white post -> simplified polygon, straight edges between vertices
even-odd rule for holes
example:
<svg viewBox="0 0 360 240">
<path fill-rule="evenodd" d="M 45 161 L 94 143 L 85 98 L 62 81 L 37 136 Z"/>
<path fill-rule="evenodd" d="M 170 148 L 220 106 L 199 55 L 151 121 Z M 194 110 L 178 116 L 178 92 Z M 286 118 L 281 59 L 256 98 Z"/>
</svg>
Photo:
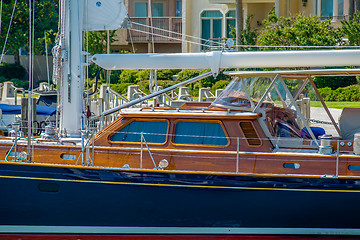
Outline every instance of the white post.
<svg viewBox="0 0 360 240">
<path fill-rule="evenodd" d="M 83 64 L 84 62 L 82 54 L 83 46 L 83 36 L 82 32 L 83 28 L 83 14 L 84 4 L 83 0 L 65 0 L 65 25 L 64 29 L 65 47 L 65 54 L 67 54 L 67 58 L 64 64 L 64 69 L 62 81 L 62 85 L 63 87 L 61 91 L 62 97 L 62 111 L 60 123 L 60 128 L 63 133 L 66 132 L 67 137 L 80 137 L 81 124 L 83 108 L 83 72 Z"/>
<path fill-rule="evenodd" d="M 278 18 L 279 16 L 279 9 L 280 7 L 279 0 L 275 0 L 275 13 Z"/>
<path fill-rule="evenodd" d="M 350 11 L 350 4 L 349 0 L 344 0 L 343 7 L 343 13 L 344 19 L 348 19 L 350 14 L 349 15 Z"/>
<path fill-rule="evenodd" d="M 338 18 L 338 0 L 333 0 L 333 20 L 331 21 L 336 22 L 337 22 Z"/>
</svg>

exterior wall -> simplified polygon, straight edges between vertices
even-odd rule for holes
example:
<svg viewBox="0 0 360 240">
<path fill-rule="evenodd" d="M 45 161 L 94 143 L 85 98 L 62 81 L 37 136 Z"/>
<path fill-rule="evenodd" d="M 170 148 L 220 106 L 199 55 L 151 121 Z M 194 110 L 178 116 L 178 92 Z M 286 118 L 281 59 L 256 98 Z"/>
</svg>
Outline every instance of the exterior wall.
<svg viewBox="0 0 360 240">
<path fill-rule="evenodd" d="M 302 0 L 278 0 L 279 2 L 279 11 L 278 11 L 280 16 L 289 17 L 294 17 L 298 14 L 300 13 L 306 16 L 313 16 L 314 14 L 314 3 L 316 3 L 316 0 L 307 0 L 305 6 Z"/>
<path fill-rule="evenodd" d="M 223 15 L 222 36 L 225 37 L 226 35 L 226 27 L 225 14 L 230 10 L 235 10 L 235 0 L 183 0 L 183 38 L 182 52 L 197 52 L 201 51 L 200 39 L 201 37 L 201 20 L 200 16 L 203 11 L 210 10 L 220 10 Z M 247 16 L 254 15 L 254 18 L 252 22 L 252 27 L 257 28 L 261 28 L 262 22 L 268 15 L 274 7 L 275 0 L 243 0 L 244 20 L 246 20 Z M 195 36 L 197 38 L 191 38 L 185 35 Z M 186 41 L 196 42 L 194 43 L 184 42 Z"/>
<path fill-rule="evenodd" d="M 135 30 L 119 29 L 116 32 L 115 42 L 111 46 L 112 51 L 118 52 L 119 51 L 124 50 L 132 52 L 141 53 L 153 52 L 153 40 L 154 42 L 154 52 L 181 52 L 181 41 L 175 39 L 181 39 L 181 36 L 175 33 L 171 33 L 157 30 L 153 30 L 155 34 L 160 34 L 153 37 L 149 34 L 145 32 L 152 32 L 150 28 L 138 25 L 136 22 L 149 25 L 150 21 L 148 17 L 135 17 L 134 3 L 139 2 L 148 3 L 148 0 L 125 0 L 125 5 L 128 11 L 129 17 L 135 22 L 131 28 Z M 176 0 L 152 0 L 154 4 L 160 2 L 164 4 L 164 8 L 163 17 L 154 17 L 152 26 L 171 31 L 181 33 L 181 17 L 176 17 Z M 158 35 L 165 35 L 168 37 L 161 37 Z M 142 32 L 136 31 L 136 29 L 142 31 Z"/>
<path fill-rule="evenodd" d="M 132 44 L 130 43 L 127 45 L 112 45 L 112 50 L 115 52 L 119 52 L 122 50 L 133 52 L 133 47 L 136 53 L 148 53 L 148 47 L 149 47 L 147 43 L 136 43 Z M 181 52 L 181 43 L 156 43 L 154 44 L 155 52 L 158 53 L 168 53 Z"/>
<path fill-rule="evenodd" d="M 267 17 L 272 10 L 274 5 L 275 4 L 269 3 L 254 3 L 252 4 L 247 4 L 247 13 L 245 17 L 244 18 L 244 23 L 245 21 L 247 16 L 254 15 L 254 17 L 251 23 L 251 27 L 254 28 L 261 28 L 262 26 L 262 21 L 265 19 L 267 19 Z"/>
<path fill-rule="evenodd" d="M 307 0 L 305 4 L 302 0 L 276 0 L 278 7 L 278 15 L 288 17 L 295 17 L 298 13 L 302 14 L 306 16 L 319 16 L 322 18 L 331 18 L 334 26 L 339 26 L 341 25 L 340 21 L 344 18 L 347 18 L 355 12 L 355 11 L 360 9 L 360 2 L 356 0 L 343 0 L 343 12 L 341 15 L 339 12 L 339 0 L 333 0 L 330 7 L 334 10 L 329 16 L 321 16 L 321 6 L 322 0 Z"/>
</svg>

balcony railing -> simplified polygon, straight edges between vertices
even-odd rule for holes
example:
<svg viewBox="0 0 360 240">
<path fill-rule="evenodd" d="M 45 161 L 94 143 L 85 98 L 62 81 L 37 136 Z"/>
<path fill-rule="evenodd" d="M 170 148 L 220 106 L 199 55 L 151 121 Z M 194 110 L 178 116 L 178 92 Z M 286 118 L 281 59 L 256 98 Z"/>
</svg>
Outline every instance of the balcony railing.
<svg viewBox="0 0 360 240">
<path fill-rule="evenodd" d="M 153 17 L 151 23 L 151 19 L 147 17 L 135 17 L 131 18 L 132 23 L 133 22 L 131 30 L 131 39 L 129 33 L 127 36 L 127 41 L 131 41 L 139 43 L 140 42 L 150 42 L 154 39 L 154 42 L 173 43 L 177 43 L 181 42 L 182 22 L 182 17 Z M 153 28 L 148 27 L 152 26 Z"/>
</svg>

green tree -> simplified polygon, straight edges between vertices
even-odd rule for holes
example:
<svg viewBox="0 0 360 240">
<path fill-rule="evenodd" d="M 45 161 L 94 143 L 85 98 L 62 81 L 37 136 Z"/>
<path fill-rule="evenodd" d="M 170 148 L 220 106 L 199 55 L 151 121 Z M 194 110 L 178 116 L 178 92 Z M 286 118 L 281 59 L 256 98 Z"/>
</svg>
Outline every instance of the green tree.
<svg viewBox="0 0 360 240">
<path fill-rule="evenodd" d="M 348 38 L 348 45 L 355 45 L 359 46 L 360 44 L 360 13 L 358 10 L 354 15 L 349 17 L 349 20 L 345 20 L 347 19 L 341 21 L 342 25 L 342 27 L 341 29 L 344 36 Z"/>
<path fill-rule="evenodd" d="M 85 49 L 86 49 L 88 44 L 88 49 L 89 53 L 93 54 L 98 53 L 96 54 L 107 53 L 107 31 L 90 31 L 85 34 Z M 110 45 L 114 42 L 116 41 L 115 38 L 116 34 L 114 29 L 113 31 L 109 31 L 109 35 Z"/>
<path fill-rule="evenodd" d="M 253 29 L 251 26 L 252 21 L 254 17 L 254 15 L 249 15 L 251 16 L 248 16 L 245 22 L 245 27 L 241 32 L 241 41 L 240 45 L 255 45 L 257 40 L 258 34 L 259 34 L 257 29 Z M 233 38 L 237 39 L 236 36 L 236 30 L 235 28 L 231 28 L 231 33 L 230 33 Z M 252 48 L 244 48 L 247 50 L 252 50 Z"/>
<path fill-rule="evenodd" d="M 5 52 L 9 54 L 14 54 L 16 63 L 19 63 L 19 49 L 22 48 L 28 51 L 29 49 L 29 1 L 17 1 L 17 4 L 10 30 Z M 36 0 L 34 4 L 35 17 L 34 22 L 34 38 L 35 52 L 39 54 L 44 52 L 44 41 L 40 39 L 44 39 L 44 32 L 50 31 L 57 32 L 58 16 L 58 0 Z M 1 25 L 0 44 L 2 48 L 4 45 L 12 14 L 15 0 L 3 1 L 3 8 Z M 49 43 L 53 43 L 55 37 L 53 33 L 49 38 Z"/>
<path fill-rule="evenodd" d="M 269 20 L 263 20 L 264 27 L 257 39 L 257 44 L 265 46 L 335 46 L 341 44 L 340 31 L 332 27 L 330 20 L 319 21 L 321 20 L 318 16 L 308 17 L 301 14 L 298 15 L 294 18 L 277 17 L 273 11 L 269 16 Z M 263 50 L 281 50 L 288 49 L 285 47 L 276 47 L 278 48 L 268 47 Z"/>
<path fill-rule="evenodd" d="M 339 76 L 327 77 L 321 76 L 317 76 L 315 77 L 314 78 L 314 82 L 318 89 L 319 88 L 323 88 L 328 87 L 334 90 L 341 87 L 346 87 L 352 85 L 357 84 L 357 80 L 355 76 Z"/>
</svg>

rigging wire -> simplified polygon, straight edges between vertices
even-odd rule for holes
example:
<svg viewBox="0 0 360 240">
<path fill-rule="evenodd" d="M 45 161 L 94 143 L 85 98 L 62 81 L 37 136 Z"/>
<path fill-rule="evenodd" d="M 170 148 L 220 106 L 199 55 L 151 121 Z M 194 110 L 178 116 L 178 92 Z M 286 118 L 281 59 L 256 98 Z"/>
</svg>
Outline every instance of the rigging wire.
<svg viewBox="0 0 360 240">
<path fill-rule="evenodd" d="M 259 48 L 314 48 L 331 49 L 340 49 L 338 48 L 347 49 L 356 49 L 360 48 L 360 46 L 324 46 L 285 46 L 287 45 L 279 46 L 261 45 L 234 45 L 235 48 L 237 46 L 242 47 Z"/>
<path fill-rule="evenodd" d="M 239 47 L 260 48 L 315 48 L 336 49 L 340 48 L 349 49 L 356 49 L 360 48 L 360 46 L 307 46 L 292 46 L 280 45 L 276 46 L 266 45 L 259 46 L 261 45 L 234 45 L 234 47 L 240 46 Z M 151 26 L 144 24 L 136 22 L 132 22 L 133 24 L 161 31 L 173 34 L 187 37 L 197 39 L 202 41 L 206 41 L 210 43 L 218 44 L 220 46 L 225 46 L 225 44 L 210 40 L 201 38 L 194 36 L 184 34 L 160 28 Z M 153 34 L 156 36 L 157 36 L 181 41 L 210 47 L 210 45 L 202 44 L 196 42 L 185 40 L 178 38 L 171 37 L 164 35 L 157 34 L 159 35 Z M 131 30 L 144 33 L 151 34 L 153 33 L 150 32 L 144 31 L 137 29 L 129 29 Z"/>
<path fill-rule="evenodd" d="M 141 26 L 146 27 L 157 30 L 169 33 L 186 37 L 193 38 L 198 40 L 205 41 L 207 42 L 216 44 L 220 46 L 226 46 L 224 45 L 226 44 L 215 41 L 207 39 L 201 38 L 194 36 L 189 35 L 180 33 L 179 32 L 171 31 L 166 29 L 155 27 L 140 23 L 136 22 L 132 22 L 133 24 Z M 198 43 L 196 42 L 191 42 L 194 43 Z M 180 38 L 177 39 L 181 40 Z M 133 29 L 132 29 L 130 30 L 135 30 Z"/>
<path fill-rule="evenodd" d="M 1 30 L 2 16 L 3 2 L 3 0 L 1 0 L 0 7 L 0 36 L 1 34 Z"/>
<path fill-rule="evenodd" d="M 195 44 L 202 46 L 209 47 L 211 46 L 209 45 L 204 44 L 191 41 L 187 40 L 180 39 L 172 37 L 159 34 L 153 33 L 154 37 L 155 36 L 166 38 L 173 40 L 181 41 Z M 130 29 L 133 31 L 142 33 L 151 34 L 152 34 L 152 33 L 145 31 L 134 29 Z"/>
<path fill-rule="evenodd" d="M 133 41 L 131 33 L 131 30 L 129 29 L 127 29 L 129 33 L 131 43 L 132 47 L 133 53 L 135 53 L 135 50 Z"/>
<path fill-rule="evenodd" d="M 14 6 L 13 8 L 12 15 L 10 21 L 9 26 L 5 40 L 4 47 L 3 45 L 3 50 L 1 55 L 0 64 L 2 63 L 6 47 L 7 42 L 9 35 L 13 19 L 17 3 L 17 0 L 15 0 Z M 2 2 L 1 3 L 2 5 Z"/>
<path fill-rule="evenodd" d="M 34 28 L 33 21 L 33 16 L 34 14 L 33 9 L 32 0 L 29 0 L 29 81 L 28 96 L 27 101 L 28 99 L 27 118 L 27 132 L 28 136 L 27 147 L 27 161 L 31 163 L 31 153 L 34 151 L 31 151 L 31 138 L 32 118 L 32 101 L 31 97 L 32 93 L 32 88 L 33 68 L 33 33 L 34 35 L 33 26 Z"/>
</svg>

